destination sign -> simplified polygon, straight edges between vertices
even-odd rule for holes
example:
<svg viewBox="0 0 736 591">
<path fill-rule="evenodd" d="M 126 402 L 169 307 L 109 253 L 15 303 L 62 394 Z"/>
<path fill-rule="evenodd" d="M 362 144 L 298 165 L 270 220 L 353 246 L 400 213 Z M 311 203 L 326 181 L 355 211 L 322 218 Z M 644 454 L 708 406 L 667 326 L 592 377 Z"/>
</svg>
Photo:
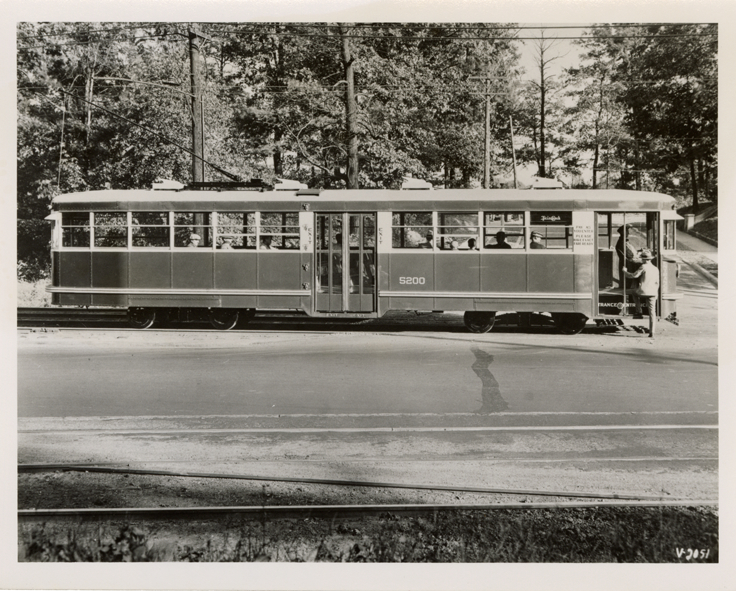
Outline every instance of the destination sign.
<svg viewBox="0 0 736 591">
<path fill-rule="evenodd" d="M 531 220 L 531 225 L 572 225 L 572 212 L 530 212 Z"/>
</svg>

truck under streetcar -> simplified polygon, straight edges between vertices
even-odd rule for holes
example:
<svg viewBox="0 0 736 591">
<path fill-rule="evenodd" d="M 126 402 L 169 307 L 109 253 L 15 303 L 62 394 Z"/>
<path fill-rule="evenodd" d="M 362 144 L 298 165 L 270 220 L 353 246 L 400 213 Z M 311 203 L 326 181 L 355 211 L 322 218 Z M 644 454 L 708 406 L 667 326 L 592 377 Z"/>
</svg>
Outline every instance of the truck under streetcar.
<svg viewBox="0 0 736 591">
<path fill-rule="evenodd" d="M 589 319 L 624 319 L 633 315 L 633 283 L 621 273 L 631 263 L 618 256 L 623 243 L 652 250 L 661 278 L 657 316 L 676 317 L 677 276 L 674 199 L 664 194 L 617 190 L 513 190 L 509 189 L 387 190 L 206 190 L 185 188 L 170 190 L 103 190 L 61 195 L 52 201 L 52 299 L 53 305 L 127 307 L 130 326 L 146 329 L 158 321 L 207 318 L 214 328 L 226 330 L 246 323 L 259 311 L 289 310 L 315 317 L 348 318 L 378 318 L 392 310 L 462 312 L 469 331 L 487 333 L 499 313 L 547 313 L 563 333 L 579 333 Z"/>
</svg>

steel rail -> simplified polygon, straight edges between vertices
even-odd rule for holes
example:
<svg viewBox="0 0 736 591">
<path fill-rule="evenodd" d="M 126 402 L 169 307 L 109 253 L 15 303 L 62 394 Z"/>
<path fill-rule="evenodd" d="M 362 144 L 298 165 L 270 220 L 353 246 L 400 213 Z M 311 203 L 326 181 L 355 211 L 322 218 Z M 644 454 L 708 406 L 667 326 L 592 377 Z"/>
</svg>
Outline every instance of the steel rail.
<svg viewBox="0 0 736 591">
<path fill-rule="evenodd" d="M 126 508 L 98 508 L 28 509 L 18 510 L 18 521 L 41 521 L 53 518 L 123 518 L 174 519 L 208 518 L 237 515 L 250 519 L 294 519 L 319 518 L 340 519 L 381 515 L 422 515 L 453 511 L 474 511 L 552 509 L 596 509 L 612 507 L 624 508 L 639 507 L 661 508 L 666 507 L 718 507 L 718 501 L 705 499 L 685 501 L 639 501 L 532 503 L 464 504 L 389 504 L 367 505 L 255 506 Z"/>
<path fill-rule="evenodd" d="M 516 495 L 606 499 L 645 501 L 661 501 L 665 498 L 661 496 L 575 491 L 554 491 L 473 487 L 435 485 L 427 484 L 363 481 L 293 477 L 207 473 L 108 467 L 104 466 L 65 464 L 22 464 L 18 466 L 18 473 L 28 473 L 58 471 L 91 472 L 97 473 L 120 474 L 215 479 L 226 479 L 325 485 L 374 488 L 384 488 L 457 492 L 484 494 L 509 494 Z"/>
</svg>

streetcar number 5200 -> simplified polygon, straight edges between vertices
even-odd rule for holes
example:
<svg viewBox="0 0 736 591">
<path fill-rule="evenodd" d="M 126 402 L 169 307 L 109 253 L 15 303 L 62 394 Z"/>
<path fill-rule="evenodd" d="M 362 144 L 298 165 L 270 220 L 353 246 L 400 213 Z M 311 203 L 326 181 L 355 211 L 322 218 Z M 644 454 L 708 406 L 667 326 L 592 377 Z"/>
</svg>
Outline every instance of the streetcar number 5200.
<svg viewBox="0 0 736 591">
<path fill-rule="evenodd" d="M 399 284 L 404 285 L 425 285 L 425 277 L 399 277 Z"/>
</svg>

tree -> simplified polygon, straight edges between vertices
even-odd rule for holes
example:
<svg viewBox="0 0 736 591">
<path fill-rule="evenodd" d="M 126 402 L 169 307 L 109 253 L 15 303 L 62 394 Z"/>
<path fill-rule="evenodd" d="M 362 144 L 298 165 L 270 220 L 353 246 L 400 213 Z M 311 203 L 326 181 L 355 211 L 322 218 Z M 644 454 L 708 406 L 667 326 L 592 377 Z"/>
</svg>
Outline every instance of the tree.
<svg viewBox="0 0 736 591">
<path fill-rule="evenodd" d="M 535 105 L 538 119 L 526 118 L 531 133 L 538 170 L 537 176 L 543 178 L 552 176 L 548 159 L 554 157 L 549 151 L 552 144 L 560 143 L 554 139 L 555 134 L 549 132 L 550 123 L 554 123 L 551 128 L 556 130 L 559 123 L 559 116 L 562 111 L 558 96 L 560 88 L 555 76 L 551 71 L 551 64 L 561 57 L 557 50 L 559 43 L 555 38 L 547 38 L 543 29 L 539 40 L 535 43 L 536 59 L 539 77 L 538 81 L 534 80 L 530 83 L 534 93 L 527 101 L 527 108 Z"/>
<path fill-rule="evenodd" d="M 717 38 L 715 25 L 653 25 L 626 29 L 624 34 L 612 26 L 595 29 L 582 44 L 588 51 L 585 57 L 591 62 L 578 71 L 578 80 L 605 75 L 599 102 L 601 113 L 609 117 L 600 138 L 610 143 L 616 138 L 616 154 L 621 164 L 620 185 L 638 188 L 671 186 L 671 176 L 681 177 L 689 187 L 694 209 L 698 208 L 699 188 L 704 187 L 711 198 L 715 195 L 717 150 L 716 140 L 717 116 Z M 584 111 L 586 104 L 584 100 L 580 105 Z"/>
</svg>

